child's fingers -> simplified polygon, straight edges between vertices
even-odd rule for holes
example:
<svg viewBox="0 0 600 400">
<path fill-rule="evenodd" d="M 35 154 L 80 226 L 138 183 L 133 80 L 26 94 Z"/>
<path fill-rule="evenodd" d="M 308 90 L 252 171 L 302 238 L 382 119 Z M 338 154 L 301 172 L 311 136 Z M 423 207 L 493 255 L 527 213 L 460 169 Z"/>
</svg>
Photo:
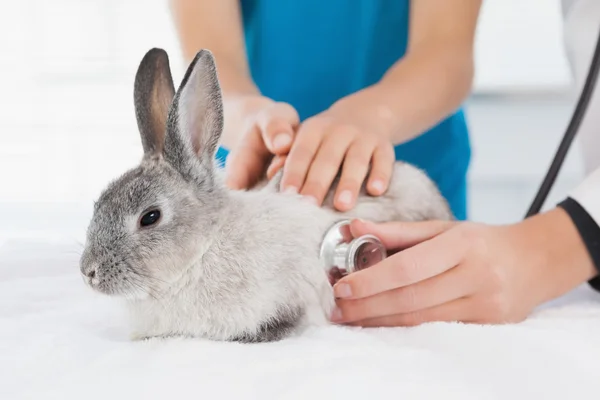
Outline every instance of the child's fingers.
<svg viewBox="0 0 600 400">
<path fill-rule="evenodd" d="M 373 155 L 371 172 L 369 174 L 369 178 L 367 184 L 367 190 L 371 195 L 376 196 L 382 195 L 387 189 L 389 185 L 394 167 L 395 157 L 394 150 L 390 143 L 386 142 L 379 145 L 376 148 Z"/>
<path fill-rule="evenodd" d="M 285 154 L 290 150 L 294 137 L 294 133 L 296 128 L 299 123 L 299 116 L 296 110 L 290 105 L 286 103 L 278 102 L 262 110 L 257 117 L 257 124 L 260 130 L 263 139 L 266 146 L 272 154 Z"/>
<path fill-rule="evenodd" d="M 341 211 L 347 211 L 354 207 L 357 198 L 368 171 L 371 158 L 374 149 L 374 145 L 368 140 L 356 140 L 350 145 L 345 157 L 341 177 L 336 192 L 334 203 L 335 208 Z"/>
<path fill-rule="evenodd" d="M 226 170 L 226 185 L 231 188 L 237 190 L 246 189 L 253 186 L 264 172 L 270 153 L 264 144 L 257 128 L 255 128 L 243 137 L 239 144 L 232 149 L 227 161 Z"/>
<path fill-rule="evenodd" d="M 290 190 L 299 192 L 303 186 L 309 169 L 313 161 L 322 140 L 322 130 L 326 126 L 317 118 L 304 123 L 299 129 L 294 140 L 294 143 L 288 154 L 284 169 L 281 185 L 281 190 Z"/>
<path fill-rule="evenodd" d="M 287 155 L 276 155 L 273 159 L 267 170 L 267 179 L 269 180 L 273 178 L 283 167 L 287 158 Z"/>
<path fill-rule="evenodd" d="M 321 205 L 339 171 L 347 150 L 356 134 L 351 131 L 338 127 L 328 126 L 321 135 L 324 137 L 313 161 L 310 166 L 306 180 L 300 192 L 305 196 L 309 196 L 315 199 L 316 204 Z"/>
</svg>

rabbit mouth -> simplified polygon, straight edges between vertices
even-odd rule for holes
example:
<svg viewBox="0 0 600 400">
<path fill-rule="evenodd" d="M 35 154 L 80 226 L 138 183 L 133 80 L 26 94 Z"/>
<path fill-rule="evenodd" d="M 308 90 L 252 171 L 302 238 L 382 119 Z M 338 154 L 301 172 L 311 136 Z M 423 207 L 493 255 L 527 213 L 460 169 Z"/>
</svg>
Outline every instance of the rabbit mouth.
<svg viewBox="0 0 600 400">
<path fill-rule="evenodd" d="M 146 295 L 148 291 L 148 285 L 144 276 L 135 273 L 126 265 L 113 264 L 108 267 L 101 265 L 102 266 L 92 265 L 82 270 L 82 276 L 86 285 L 96 292 L 108 296 L 117 296 L 129 298 L 136 298 Z"/>
<path fill-rule="evenodd" d="M 107 279 L 102 276 L 95 271 L 93 271 L 88 274 L 84 274 L 83 278 L 86 285 L 96 292 L 104 295 L 111 296 L 117 296 L 123 292 L 124 292 L 122 285 L 118 285 L 113 282 L 112 279 Z"/>
</svg>

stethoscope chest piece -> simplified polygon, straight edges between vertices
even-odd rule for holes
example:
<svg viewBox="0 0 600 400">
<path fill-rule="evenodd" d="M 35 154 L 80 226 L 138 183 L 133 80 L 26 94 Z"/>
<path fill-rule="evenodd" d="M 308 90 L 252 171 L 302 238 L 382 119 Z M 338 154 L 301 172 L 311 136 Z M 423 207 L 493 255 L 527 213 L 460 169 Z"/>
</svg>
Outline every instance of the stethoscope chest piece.
<svg viewBox="0 0 600 400">
<path fill-rule="evenodd" d="M 350 220 L 342 220 L 333 225 L 326 233 L 321 246 L 320 257 L 324 267 L 329 274 L 330 283 L 333 284 L 346 275 L 369 267 L 385 259 L 387 255 L 385 248 L 379 239 L 372 235 L 365 235 L 355 238 L 352 235 L 350 229 Z"/>
</svg>

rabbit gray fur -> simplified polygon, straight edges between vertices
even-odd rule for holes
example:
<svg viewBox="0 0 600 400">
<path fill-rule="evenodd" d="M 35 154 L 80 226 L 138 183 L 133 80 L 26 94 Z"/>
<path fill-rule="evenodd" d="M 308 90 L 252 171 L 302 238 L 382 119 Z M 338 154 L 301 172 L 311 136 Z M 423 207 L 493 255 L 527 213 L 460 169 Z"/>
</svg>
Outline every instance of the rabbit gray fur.
<svg viewBox="0 0 600 400">
<path fill-rule="evenodd" d="M 421 170 L 401 162 L 396 163 L 389 191 L 381 197 L 369 197 L 364 190 L 352 212 L 338 213 L 333 209 L 331 193 L 335 190 L 335 183 L 321 208 L 294 194 L 279 193 L 280 174 L 248 191 L 231 191 L 223 184 L 222 170 L 216 165 L 215 156 L 223 126 L 222 98 L 213 55 L 207 50 L 199 51 L 187 70 L 179 89 L 175 93 L 167 52 L 155 48 L 147 52 L 139 65 L 134 84 L 135 111 L 144 154 L 140 164 L 109 184 L 95 203 L 79 267 L 85 282 L 97 292 L 123 298 L 132 318 L 134 339 L 175 336 L 197 337 L 213 340 L 260 342 L 278 340 L 301 331 L 304 327 L 326 324 L 335 301 L 326 270 L 320 265 L 319 250 L 323 235 L 333 223 L 349 216 L 375 221 L 443 219 L 452 219 L 448 205 L 434 184 Z M 140 226 L 141 217 L 151 210 L 160 210 L 158 221 L 148 226 Z"/>
</svg>

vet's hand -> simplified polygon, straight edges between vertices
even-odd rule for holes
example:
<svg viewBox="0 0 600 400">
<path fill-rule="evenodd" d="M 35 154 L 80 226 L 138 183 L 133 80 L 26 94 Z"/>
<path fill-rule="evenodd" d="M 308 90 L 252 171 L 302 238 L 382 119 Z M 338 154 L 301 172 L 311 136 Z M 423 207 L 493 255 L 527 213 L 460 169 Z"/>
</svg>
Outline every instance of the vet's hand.
<svg viewBox="0 0 600 400">
<path fill-rule="evenodd" d="M 353 208 L 362 185 L 367 178 L 367 191 L 372 195 L 381 195 L 386 191 L 391 177 L 395 156 L 387 127 L 389 118 L 382 110 L 372 108 L 370 98 L 376 94 L 363 91 L 340 100 L 324 112 L 306 120 L 300 125 L 289 153 L 276 157 L 270 167 L 269 177 L 283 167 L 283 174 L 281 184 L 282 190 L 296 191 L 305 196 L 313 198 L 317 204 L 321 205 L 337 174 L 341 171 L 341 177 L 335 194 L 334 205 L 339 211 L 346 211 Z"/>
<path fill-rule="evenodd" d="M 516 224 L 505 226 L 495 226 L 466 222 L 444 222 L 394 223 L 374 224 L 354 221 L 352 225 L 353 235 L 374 234 L 380 237 L 388 249 L 396 252 L 378 264 L 342 278 L 334 287 L 338 308 L 331 317 L 334 322 L 362 326 L 410 326 L 432 321 L 458 321 L 468 323 L 509 323 L 523 321 L 536 306 L 559 296 L 592 278 L 596 273 L 585 247 L 568 215 L 560 208 Z"/>
<path fill-rule="evenodd" d="M 240 124 L 243 131 L 239 140 L 232 148 L 228 158 L 226 169 L 226 185 L 234 189 L 246 189 L 251 187 L 261 179 L 272 162 L 274 156 L 286 155 L 289 151 L 299 122 L 298 112 L 290 104 L 274 101 L 262 96 L 248 96 L 236 101 L 235 112 L 243 120 Z"/>
</svg>

